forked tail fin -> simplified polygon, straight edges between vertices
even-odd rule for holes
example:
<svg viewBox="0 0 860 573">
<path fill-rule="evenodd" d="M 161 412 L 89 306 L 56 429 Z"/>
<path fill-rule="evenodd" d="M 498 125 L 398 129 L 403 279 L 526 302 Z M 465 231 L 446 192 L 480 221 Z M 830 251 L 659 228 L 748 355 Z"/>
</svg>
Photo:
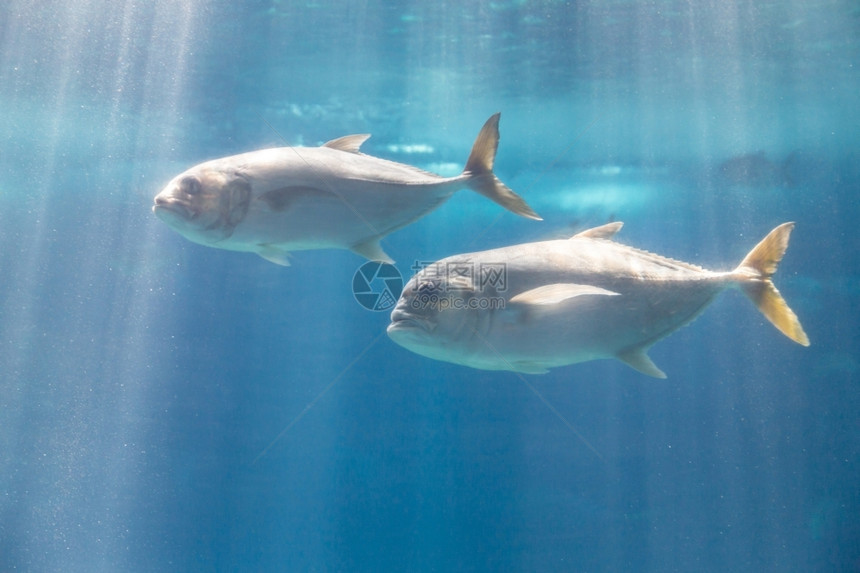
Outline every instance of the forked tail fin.
<svg viewBox="0 0 860 573">
<path fill-rule="evenodd" d="M 797 317 L 781 296 L 771 279 L 788 246 L 790 234 L 794 227 L 794 223 L 785 223 L 775 228 L 760 242 L 755 246 L 734 271 L 740 287 L 770 322 L 787 337 L 804 346 L 809 346 L 810 342 Z"/>
<path fill-rule="evenodd" d="M 468 176 L 467 184 L 470 188 L 517 214 L 532 219 L 541 220 L 540 216 L 530 208 L 523 199 L 498 179 L 492 171 L 499 140 L 499 132 L 498 128 L 500 113 L 496 113 L 486 121 L 475 141 L 463 173 Z"/>
</svg>

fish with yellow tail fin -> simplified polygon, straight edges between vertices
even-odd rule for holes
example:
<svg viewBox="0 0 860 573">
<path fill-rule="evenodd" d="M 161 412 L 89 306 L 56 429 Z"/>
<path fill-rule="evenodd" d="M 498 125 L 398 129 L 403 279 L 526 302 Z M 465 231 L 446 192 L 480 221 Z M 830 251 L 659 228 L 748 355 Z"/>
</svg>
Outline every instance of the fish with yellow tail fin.
<svg viewBox="0 0 860 573">
<path fill-rule="evenodd" d="M 360 147 L 370 136 L 366 134 L 350 135 L 330 141 L 319 147 L 286 147 L 266 149 L 213 160 L 197 165 L 174 177 L 154 199 L 153 213 L 190 241 L 215 248 L 256 253 L 273 263 L 288 266 L 291 251 L 335 248 L 348 249 L 373 261 L 393 262 L 380 245 L 381 239 L 439 207 L 459 189 L 468 188 L 486 197 L 512 212 L 527 218 L 541 219 L 524 200 L 496 177 L 493 168 L 499 140 L 499 113 L 487 120 L 476 138 L 463 172 L 455 177 L 444 177 L 410 166 L 360 153 Z"/>
<path fill-rule="evenodd" d="M 732 271 L 716 272 L 627 246 L 613 240 L 623 223 L 615 222 L 578 233 L 569 239 L 521 244 L 492 250 L 453 256 L 427 266 L 409 281 L 392 313 L 387 335 L 399 345 L 426 357 L 487 370 L 506 370 L 525 373 L 545 373 L 551 368 L 597 359 L 616 358 L 649 377 L 667 377 L 646 354 L 652 345 L 696 318 L 719 293 L 729 287 L 738 286 L 778 330 L 797 343 L 807 347 L 810 342 L 797 317 L 783 299 L 771 280 L 785 252 L 794 223 L 785 223 L 775 228 Z"/>
</svg>

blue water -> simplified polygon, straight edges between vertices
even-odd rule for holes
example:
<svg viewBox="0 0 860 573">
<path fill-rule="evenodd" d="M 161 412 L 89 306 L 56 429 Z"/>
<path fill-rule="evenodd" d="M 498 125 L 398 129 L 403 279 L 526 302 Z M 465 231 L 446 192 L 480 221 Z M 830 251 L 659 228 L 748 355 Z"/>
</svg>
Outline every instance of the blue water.
<svg viewBox="0 0 860 573">
<path fill-rule="evenodd" d="M 0 23 L 0 571 L 860 571 L 860 351 L 858 343 L 860 136 L 860 9 L 853 1 L 575 2 L 521 0 L 415 2 L 10 0 Z M 312 145 L 349 133 L 373 133 L 363 151 L 451 175 L 462 167 L 478 128 L 493 112 L 502 111 L 497 174 L 545 217 L 543 224 L 518 218 L 469 190 L 382 243 L 406 277 L 414 261 L 564 235 L 611 220 L 625 221 L 620 241 L 714 269 L 730 269 L 775 225 L 790 220 L 798 223 L 775 282 L 812 339 L 808 349 L 786 340 L 737 292 L 727 292 L 693 324 L 656 345 L 650 354 L 669 379 L 654 381 L 613 360 L 574 365 L 540 376 L 480 371 L 422 358 L 392 343 L 384 334 L 388 314 L 366 311 L 351 296 L 352 276 L 363 260 L 348 251 L 297 252 L 289 269 L 254 256 L 193 245 L 151 215 L 152 198 L 172 176 L 203 160 L 269 146 Z"/>
</svg>

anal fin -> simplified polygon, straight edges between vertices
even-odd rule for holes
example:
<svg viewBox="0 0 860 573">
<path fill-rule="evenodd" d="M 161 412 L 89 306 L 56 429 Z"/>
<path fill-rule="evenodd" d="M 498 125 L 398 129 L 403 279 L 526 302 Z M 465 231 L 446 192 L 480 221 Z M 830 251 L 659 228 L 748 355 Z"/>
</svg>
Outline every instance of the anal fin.
<svg viewBox="0 0 860 573">
<path fill-rule="evenodd" d="M 530 374 L 545 374 L 550 371 L 543 365 L 537 362 L 531 361 L 515 361 L 510 364 L 515 372 Z"/>
<path fill-rule="evenodd" d="M 645 348 L 638 347 L 619 353 L 616 358 L 636 370 L 643 374 L 657 378 L 665 379 L 667 377 L 665 373 L 657 367 L 648 355 Z"/>
<path fill-rule="evenodd" d="M 393 264 L 394 260 L 384 252 L 380 244 L 380 237 L 374 237 L 365 241 L 352 246 L 350 250 L 355 253 L 372 261 L 380 262 L 389 264 Z"/>
<path fill-rule="evenodd" d="M 291 264 L 289 260 L 290 253 L 289 252 L 268 245 L 260 246 L 260 249 L 256 251 L 259 256 L 270 262 L 283 266 L 290 266 Z"/>
</svg>

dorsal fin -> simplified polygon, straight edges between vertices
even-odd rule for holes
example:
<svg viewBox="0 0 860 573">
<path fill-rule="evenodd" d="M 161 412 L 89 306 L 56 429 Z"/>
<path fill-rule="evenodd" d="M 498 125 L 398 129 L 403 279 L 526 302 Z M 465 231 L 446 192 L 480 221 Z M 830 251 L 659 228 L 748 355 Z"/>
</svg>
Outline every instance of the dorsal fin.
<svg viewBox="0 0 860 573">
<path fill-rule="evenodd" d="M 605 239 L 610 239 L 623 227 L 623 222 L 612 222 L 604 225 L 588 229 L 577 234 L 570 238 L 582 238 Z"/>
<path fill-rule="evenodd" d="M 344 136 L 327 142 L 322 146 L 350 153 L 358 153 L 361 146 L 370 136 L 370 134 L 356 134 Z"/>
</svg>

